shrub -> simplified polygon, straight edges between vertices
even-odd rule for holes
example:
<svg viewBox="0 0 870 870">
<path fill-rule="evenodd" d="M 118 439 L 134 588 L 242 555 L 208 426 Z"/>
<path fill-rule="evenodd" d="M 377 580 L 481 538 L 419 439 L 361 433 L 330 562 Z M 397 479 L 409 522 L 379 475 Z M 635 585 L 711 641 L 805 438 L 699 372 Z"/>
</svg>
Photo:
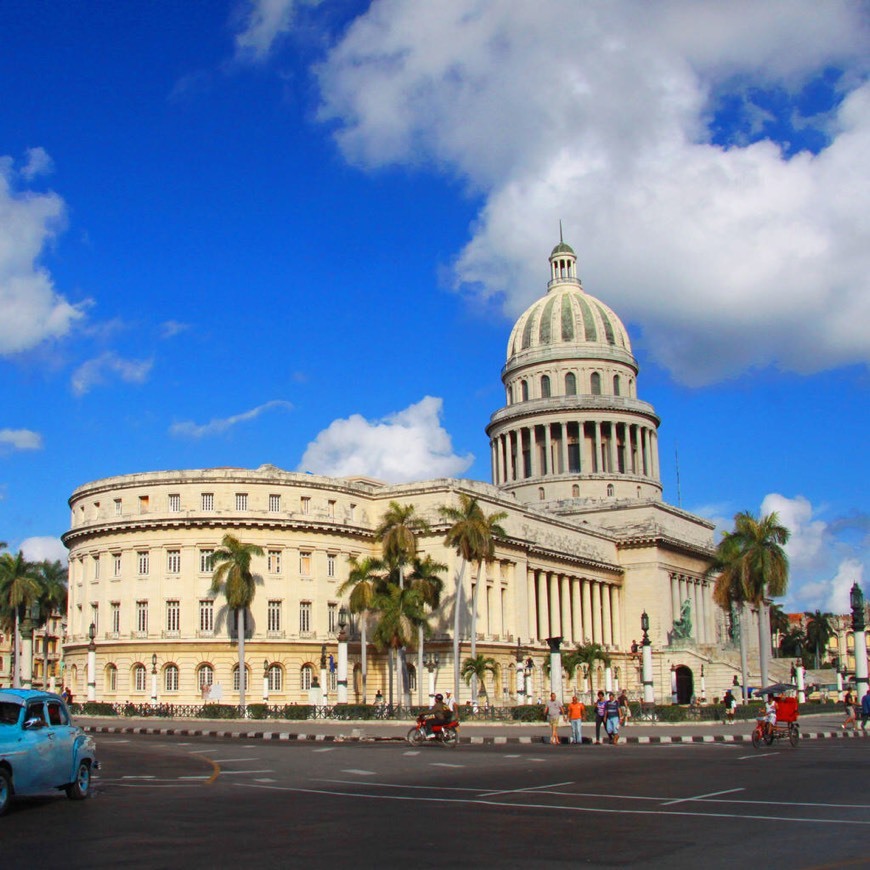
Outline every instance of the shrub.
<svg viewBox="0 0 870 870">
<path fill-rule="evenodd" d="M 524 722 L 541 722 L 545 721 L 544 709 L 543 705 L 530 705 L 519 705 L 512 708 L 512 717 L 515 721 Z"/>
<path fill-rule="evenodd" d="M 76 706 L 78 712 L 85 715 L 106 716 L 116 716 L 117 712 L 113 704 L 104 702 L 94 702 L 90 701 Z"/>
</svg>

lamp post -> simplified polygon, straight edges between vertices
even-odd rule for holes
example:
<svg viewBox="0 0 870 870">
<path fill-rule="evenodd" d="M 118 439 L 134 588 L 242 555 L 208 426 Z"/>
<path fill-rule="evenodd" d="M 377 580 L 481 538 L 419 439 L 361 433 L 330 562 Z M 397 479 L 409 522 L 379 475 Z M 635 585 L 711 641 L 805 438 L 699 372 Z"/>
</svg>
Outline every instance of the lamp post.
<svg viewBox="0 0 870 870">
<path fill-rule="evenodd" d="M 704 666 L 702 663 L 700 672 L 701 680 L 701 687 L 700 698 L 702 703 L 706 703 L 706 687 Z"/>
<path fill-rule="evenodd" d="M 803 664 L 802 652 L 802 648 L 799 643 L 796 650 L 797 654 L 797 658 L 795 662 L 795 669 L 796 683 L 799 703 L 805 703 L 806 699 L 805 688 L 805 672 Z"/>
<path fill-rule="evenodd" d="M 67 637 L 67 632 L 68 626 L 66 621 L 61 621 L 61 629 L 60 648 L 59 652 L 60 656 L 59 669 L 61 681 L 61 692 L 65 687 L 65 645 Z"/>
<path fill-rule="evenodd" d="M 620 686 L 619 682 L 620 678 L 620 669 L 617 667 L 613 669 L 613 691 L 618 695 L 620 691 Z"/>
<path fill-rule="evenodd" d="M 850 601 L 852 612 L 852 622 L 854 646 L 855 668 L 855 681 L 856 697 L 861 701 L 868 690 L 868 665 L 866 643 L 864 605 L 864 596 L 861 588 L 856 581 L 850 591 Z"/>
<path fill-rule="evenodd" d="M 434 703 L 435 687 L 435 676 L 439 663 L 439 657 L 438 653 L 426 652 L 425 665 L 428 672 L 428 688 L 430 704 Z"/>
<path fill-rule="evenodd" d="M 678 704 L 677 673 L 677 666 L 673 663 L 670 667 L 670 685 L 672 700 L 672 704 Z"/>
<path fill-rule="evenodd" d="M 327 661 L 326 646 L 324 643 L 321 648 L 320 665 L 321 706 L 326 706 L 327 704 L 328 693 L 327 688 Z"/>
<path fill-rule="evenodd" d="M 649 628 L 649 617 L 645 610 L 641 617 L 641 626 L 643 634 L 642 639 L 642 670 L 643 702 L 649 704 L 653 704 L 655 699 L 653 681 L 653 676 L 651 643 L 648 632 Z"/>
<path fill-rule="evenodd" d="M 518 705 L 524 703 L 525 693 L 525 675 L 523 661 L 523 651 L 520 638 L 518 638 L 515 653 L 515 670 L 516 696 L 516 702 Z"/>
<path fill-rule="evenodd" d="M 157 672 L 157 654 L 153 652 L 152 657 L 151 690 L 151 704 L 156 705 L 158 697 Z M 240 674 L 240 680 L 243 675 Z"/>
<path fill-rule="evenodd" d="M 20 629 L 21 653 L 21 686 L 26 689 L 32 688 L 33 680 L 33 651 L 35 623 L 38 619 L 39 609 L 38 603 L 34 601 L 25 608 L 25 616 Z"/>
<path fill-rule="evenodd" d="M 528 657 L 525 663 L 526 667 L 524 672 L 525 700 L 526 704 L 533 704 L 533 679 L 534 663 L 532 658 Z"/>
<path fill-rule="evenodd" d="M 269 660 L 264 658 L 263 667 L 263 686 L 262 695 L 264 703 L 267 703 L 269 698 Z"/>
<path fill-rule="evenodd" d="M 346 704 L 348 700 L 348 637 L 346 631 L 348 623 L 348 612 L 344 605 L 339 608 L 338 619 L 338 625 L 339 629 L 338 638 L 337 689 L 337 704 Z"/>
<path fill-rule="evenodd" d="M 550 651 L 550 691 L 556 694 L 557 701 L 561 704 L 563 700 L 562 679 L 562 671 L 560 645 L 562 641 L 562 637 L 552 637 L 547 639 Z"/>
<path fill-rule="evenodd" d="M 96 646 L 95 642 L 96 630 L 96 625 L 92 622 L 89 627 L 88 635 L 89 639 L 87 659 L 87 701 L 96 701 Z"/>
</svg>

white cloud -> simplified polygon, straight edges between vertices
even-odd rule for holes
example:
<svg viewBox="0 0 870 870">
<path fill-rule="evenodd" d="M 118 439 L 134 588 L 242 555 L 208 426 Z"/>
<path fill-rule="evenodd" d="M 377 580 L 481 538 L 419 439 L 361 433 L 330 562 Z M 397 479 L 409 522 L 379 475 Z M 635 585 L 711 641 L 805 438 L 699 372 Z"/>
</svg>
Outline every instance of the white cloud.
<svg viewBox="0 0 870 870">
<path fill-rule="evenodd" d="M 76 369 L 71 378 L 72 389 L 75 395 L 80 396 L 85 394 L 98 385 L 103 385 L 112 375 L 127 383 L 142 383 L 146 381 L 153 366 L 153 360 L 133 360 L 123 359 L 113 352 L 105 352 L 98 357 L 87 361 Z"/>
<path fill-rule="evenodd" d="M 367 476 L 391 483 L 409 482 L 416 480 L 458 476 L 470 467 L 474 458 L 471 454 L 460 456 L 453 453 L 451 438 L 441 425 L 442 399 L 426 395 L 420 402 L 378 420 L 370 421 L 359 415 L 334 421 L 309 444 L 297 470 L 338 477 Z"/>
<path fill-rule="evenodd" d="M 819 556 L 823 551 L 828 533 L 828 526 L 826 522 L 813 518 L 814 514 L 813 507 L 807 498 L 800 496 L 791 499 L 775 493 L 765 496 L 761 506 L 761 514 L 766 515 L 772 512 L 777 512 L 781 524 L 790 530 L 791 536 L 785 547 L 792 569 L 808 568 L 817 564 Z"/>
<path fill-rule="evenodd" d="M 54 171 L 54 164 L 52 158 L 44 148 L 37 146 L 38 147 L 26 149 L 26 162 L 20 171 L 20 173 L 23 179 L 29 181 L 39 176 L 50 174 Z"/>
<path fill-rule="evenodd" d="M 277 40 L 290 31 L 296 0 L 250 0 L 242 29 L 236 36 L 236 57 L 244 61 L 261 61 L 269 55 Z"/>
<path fill-rule="evenodd" d="M 558 218 L 578 253 L 585 287 L 641 328 L 647 351 L 681 382 L 703 385 L 767 363 L 803 373 L 870 360 L 870 295 L 868 291 L 870 218 L 870 84 L 860 84 L 869 52 L 865 10 L 859 3 L 792 0 L 785 15 L 780 4 L 625 0 L 602 3 L 550 0 L 527 4 L 459 0 L 436 4 L 382 0 L 353 22 L 319 68 L 323 120 L 338 123 L 337 140 L 349 160 L 367 168 L 396 163 L 434 165 L 462 179 L 485 198 L 472 239 L 455 262 L 456 281 L 482 295 L 503 295 L 506 312 L 513 317 L 540 295 L 547 275 L 544 257 L 556 240 Z M 726 148 L 712 144 L 708 124 L 720 98 L 775 86 L 793 92 L 830 65 L 848 68 L 844 86 L 854 88 L 834 114 L 815 123 L 834 138 L 820 154 L 787 157 L 770 141 Z"/>
<path fill-rule="evenodd" d="M 43 443 L 41 434 L 25 429 L 20 429 L 16 430 L 5 428 L 0 430 L 0 454 L 6 450 L 39 450 L 43 448 Z"/>
<path fill-rule="evenodd" d="M 46 536 L 44 537 L 33 537 L 25 539 L 21 544 L 19 548 L 27 561 L 60 561 L 66 565 L 68 561 L 68 551 L 60 539 Z"/>
<path fill-rule="evenodd" d="M 161 324 L 160 333 L 162 339 L 170 339 L 190 329 L 189 324 L 174 320 L 170 320 Z"/>
<path fill-rule="evenodd" d="M 214 418 L 206 424 L 197 424 L 191 421 L 185 421 L 173 424 L 170 428 L 170 434 L 176 436 L 196 439 L 221 434 L 239 424 L 255 419 L 265 412 L 275 408 L 283 408 L 287 410 L 292 410 L 293 406 L 290 402 L 282 400 L 272 400 L 243 413 L 225 418 Z"/>
<path fill-rule="evenodd" d="M 0 156 L 0 312 L 0 356 L 15 354 L 35 347 L 47 339 L 63 337 L 83 315 L 82 306 L 72 304 L 56 292 L 50 273 L 39 263 L 39 259 L 60 230 L 64 222 L 65 208 L 62 198 L 53 192 L 41 193 L 17 190 L 18 177 L 12 169 L 12 159 Z M 27 163 L 20 176 L 26 180 L 45 170 L 51 158 L 41 149 L 30 149 Z"/>
</svg>

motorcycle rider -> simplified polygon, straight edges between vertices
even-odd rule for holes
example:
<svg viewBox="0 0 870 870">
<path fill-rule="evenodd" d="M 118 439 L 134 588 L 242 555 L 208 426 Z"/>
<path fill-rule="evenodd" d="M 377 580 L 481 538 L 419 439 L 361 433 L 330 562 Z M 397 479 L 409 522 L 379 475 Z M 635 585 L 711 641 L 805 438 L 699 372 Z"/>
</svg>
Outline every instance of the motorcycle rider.
<svg viewBox="0 0 870 870">
<path fill-rule="evenodd" d="M 425 722 L 425 727 L 427 739 L 433 738 L 432 725 L 437 724 L 444 725 L 450 722 L 452 718 L 452 712 L 450 708 L 444 704 L 444 699 L 442 694 L 439 693 L 435 695 L 433 706 L 427 712 Z"/>
</svg>

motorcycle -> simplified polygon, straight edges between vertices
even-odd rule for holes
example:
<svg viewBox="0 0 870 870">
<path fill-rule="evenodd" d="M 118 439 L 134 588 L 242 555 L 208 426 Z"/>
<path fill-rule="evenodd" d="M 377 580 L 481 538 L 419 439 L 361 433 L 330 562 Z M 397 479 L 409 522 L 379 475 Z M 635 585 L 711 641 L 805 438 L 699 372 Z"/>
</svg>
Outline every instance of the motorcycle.
<svg viewBox="0 0 870 870">
<path fill-rule="evenodd" d="M 458 743 L 458 733 L 459 721 L 455 719 L 447 723 L 435 722 L 426 714 L 421 714 L 417 719 L 416 725 L 407 732 L 406 739 L 411 745 L 418 746 L 425 742 L 437 742 L 454 749 Z M 429 723 L 429 730 L 431 737 L 427 734 L 427 723 Z"/>
</svg>

